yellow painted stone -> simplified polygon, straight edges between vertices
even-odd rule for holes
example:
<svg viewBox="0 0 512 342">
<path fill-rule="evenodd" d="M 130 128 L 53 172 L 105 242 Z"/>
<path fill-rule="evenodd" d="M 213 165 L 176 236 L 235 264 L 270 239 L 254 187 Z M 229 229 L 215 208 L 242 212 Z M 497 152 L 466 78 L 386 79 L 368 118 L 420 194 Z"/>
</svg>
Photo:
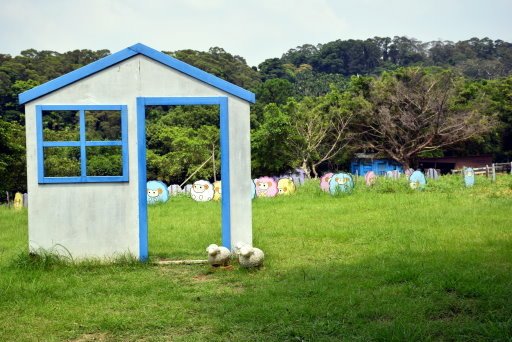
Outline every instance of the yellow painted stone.
<svg viewBox="0 0 512 342">
<path fill-rule="evenodd" d="M 20 210 L 23 206 L 23 195 L 19 192 L 18 191 L 15 195 L 14 200 L 14 209 Z"/>
<path fill-rule="evenodd" d="M 295 185 L 292 179 L 286 178 L 282 178 L 278 180 L 278 195 L 289 195 L 295 193 L 296 189 Z"/>
</svg>

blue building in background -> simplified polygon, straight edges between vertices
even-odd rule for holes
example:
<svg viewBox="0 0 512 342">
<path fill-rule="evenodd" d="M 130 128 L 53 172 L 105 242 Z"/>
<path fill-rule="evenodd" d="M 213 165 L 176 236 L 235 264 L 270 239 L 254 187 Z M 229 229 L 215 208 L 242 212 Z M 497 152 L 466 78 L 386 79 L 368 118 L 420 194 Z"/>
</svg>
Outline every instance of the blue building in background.
<svg viewBox="0 0 512 342">
<path fill-rule="evenodd" d="M 351 162 L 350 167 L 350 171 L 352 174 L 356 174 L 363 176 L 369 171 L 373 171 L 376 175 L 384 175 L 388 171 L 399 170 L 402 174 L 404 171 L 401 164 L 391 159 L 381 158 L 376 157 L 376 154 L 357 153 L 354 158 Z"/>
</svg>

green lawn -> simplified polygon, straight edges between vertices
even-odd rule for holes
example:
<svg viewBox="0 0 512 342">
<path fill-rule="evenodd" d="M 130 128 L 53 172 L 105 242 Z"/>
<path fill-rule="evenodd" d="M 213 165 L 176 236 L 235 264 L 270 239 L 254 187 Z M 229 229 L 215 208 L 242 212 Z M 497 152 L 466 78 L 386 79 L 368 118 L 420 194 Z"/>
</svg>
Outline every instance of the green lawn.
<svg viewBox="0 0 512 342">
<path fill-rule="evenodd" d="M 424 192 L 413 192 L 404 182 L 383 181 L 371 190 L 359 183 L 353 194 L 334 197 L 317 190 L 318 183 L 312 182 L 300 188 L 297 195 L 284 198 L 258 199 L 253 202 L 254 244 L 266 252 L 265 267 L 256 271 L 233 269 L 212 269 L 207 266 L 156 266 L 131 261 L 127 258 L 110 265 L 89 262 L 69 265 L 49 255 L 34 260 L 26 256 L 27 242 L 26 212 L 0 208 L 0 341 L 201 341 L 250 341 L 429 340 L 494 341 L 512 340 L 512 176 L 499 175 L 497 185 L 481 178 L 473 189 L 464 189 L 459 178 L 449 177 L 430 183 Z M 220 242 L 220 205 L 216 203 L 196 203 L 182 196 L 150 209 L 150 258 L 204 258 L 206 245 Z"/>
</svg>

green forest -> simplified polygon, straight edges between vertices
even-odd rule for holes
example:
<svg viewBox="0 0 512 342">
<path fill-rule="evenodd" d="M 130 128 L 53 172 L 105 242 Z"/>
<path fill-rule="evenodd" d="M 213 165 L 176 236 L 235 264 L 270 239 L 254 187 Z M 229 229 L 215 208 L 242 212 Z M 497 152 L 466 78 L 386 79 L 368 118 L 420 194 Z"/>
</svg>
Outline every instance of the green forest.
<svg viewBox="0 0 512 342">
<path fill-rule="evenodd" d="M 459 42 L 443 41 L 422 42 L 412 37 L 376 37 L 364 40 L 339 40 L 317 45 L 306 44 L 284 52 L 281 57 L 268 58 L 257 66 L 249 66 L 243 57 L 231 54 L 220 47 L 214 47 L 206 51 L 184 50 L 163 52 L 254 92 L 257 100 L 251 109 L 252 176 L 277 175 L 297 167 L 303 168 L 309 177 L 316 177 L 326 170 L 346 169 L 349 161 L 356 152 L 371 152 L 394 159 L 406 167 L 414 167 L 418 157 L 435 156 L 492 154 L 495 161 L 510 161 L 512 157 L 512 43 L 486 38 L 474 38 Z M 76 50 L 63 53 L 28 49 L 15 56 L 0 53 L 0 201 L 5 197 L 5 192 L 26 191 L 24 108 L 18 104 L 18 94 L 109 55 L 109 50 Z M 219 119 L 216 107 L 195 106 L 191 107 L 152 107 L 147 118 L 148 177 L 171 183 L 181 183 L 214 153 L 219 156 Z M 110 173 L 111 160 L 98 158 L 91 163 L 91 174 Z M 213 179 L 214 168 L 206 166 L 196 176 Z M 120 124 L 115 119 L 112 125 Z M 101 127 L 108 131 L 111 127 Z"/>
</svg>

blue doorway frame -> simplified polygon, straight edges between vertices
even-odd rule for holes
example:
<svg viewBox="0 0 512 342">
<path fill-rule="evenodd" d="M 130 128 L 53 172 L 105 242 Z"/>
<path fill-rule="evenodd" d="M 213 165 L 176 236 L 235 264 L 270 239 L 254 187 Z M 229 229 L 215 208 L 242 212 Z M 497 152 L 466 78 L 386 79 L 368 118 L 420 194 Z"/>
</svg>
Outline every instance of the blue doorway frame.
<svg viewBox="0 0 512 342">
<path fill-rule="evenodd" d="M 146 184 L 147 180 L 146 163 L 146 106 L 170 106 L 174 105 L 178 106 L 197 105 L 218 105 L 220 118 L 220 136 L 222 195 L 221 202 L 221 227 L 222 245 L 230 249 L 231 247 L 231 238 L 230 191 L 230 173 L 229 150 L 229 124 L 228 97 L 137 97 L 137 132 L 138 166 L 139 208 L 139 256 L 141 260 L 148 260 L 148 225 Z"/>
</svg>

